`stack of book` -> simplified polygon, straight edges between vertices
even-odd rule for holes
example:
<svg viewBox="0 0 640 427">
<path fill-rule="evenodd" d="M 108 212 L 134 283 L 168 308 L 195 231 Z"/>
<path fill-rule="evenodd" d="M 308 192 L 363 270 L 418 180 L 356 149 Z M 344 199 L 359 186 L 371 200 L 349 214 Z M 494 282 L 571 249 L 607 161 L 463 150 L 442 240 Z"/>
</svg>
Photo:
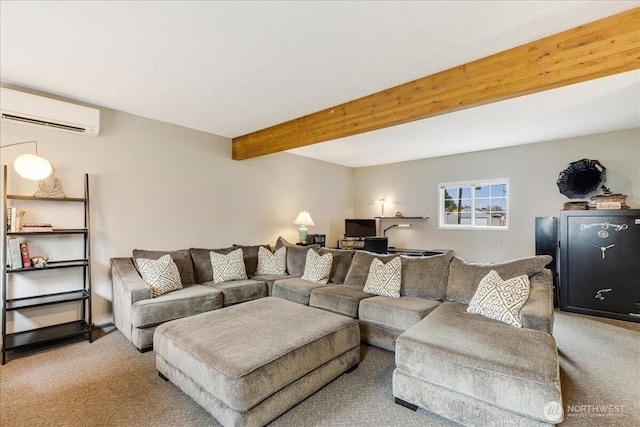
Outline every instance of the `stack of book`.
<svg viewBox="0 0 640 427">
<path fill-rule="evenodd" d="M 49 223 L 23 223 L 20 230 L 22 232 L 46 232 L 53 231 L 53 226 Z"/>
<path fill-rule="evenodd" d="M 17 232 L 21 231 L 22 220 L 26 212 L 15 207 L 7 207 L 7 232 Z"/>
<path fill-rule="evenodd" d="M 31 262 L 29 254 L 28 244 L 24 241 L 20 240 L 15 237 L 9 237 L 7 240 L 7 250 L 8 254 L 7 261 L 8 267 L 15 269 L 31 267 Z"/>
</svg>

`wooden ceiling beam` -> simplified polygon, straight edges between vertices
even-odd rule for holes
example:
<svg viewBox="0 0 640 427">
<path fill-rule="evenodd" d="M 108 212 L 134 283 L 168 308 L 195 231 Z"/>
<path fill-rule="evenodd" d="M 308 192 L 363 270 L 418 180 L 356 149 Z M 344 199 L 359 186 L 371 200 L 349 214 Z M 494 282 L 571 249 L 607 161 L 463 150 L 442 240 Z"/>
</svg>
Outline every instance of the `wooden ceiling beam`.
<svg viewBox="0 0 640 427">
<path fill-rule="evenodd" d="M 232 158 L 242 160 L 419 120 L 464 109 L 535 93 L 633 70 L 640 69 L 640 7 L 630 10 L 462 65 L 305 116 L 245 135 L 234 138 L 232 142 Z"/>
</svg>

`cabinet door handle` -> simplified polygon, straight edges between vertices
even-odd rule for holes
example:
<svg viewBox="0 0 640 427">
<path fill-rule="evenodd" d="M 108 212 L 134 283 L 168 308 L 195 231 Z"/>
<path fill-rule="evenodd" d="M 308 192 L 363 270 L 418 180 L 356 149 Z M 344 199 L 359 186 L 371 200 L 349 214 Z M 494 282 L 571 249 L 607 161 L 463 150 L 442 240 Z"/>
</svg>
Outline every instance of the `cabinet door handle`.
<svg viewBox="0 0 640 427">
<path fill-rule="evenodd" d="M 605 247 L 604 247 L 594 244 L 593 245 L 593 246 L 600 249 L 602 254 L 602 259 L 605 259 L 606 257 L 605 253 L 607 249 L 613 248 L 616 245 L 614 244 L 609 245 Z"/>
<path fill-rule="evenodd" d="M 605 288 L 607 289 L 602 289 L 596 292 L 595 298 L 600 300 L 604 300 L 606 298 L 601 294 L 603 293 L 610 292 L 613 290 L 610 288 Z"/>
</svg>

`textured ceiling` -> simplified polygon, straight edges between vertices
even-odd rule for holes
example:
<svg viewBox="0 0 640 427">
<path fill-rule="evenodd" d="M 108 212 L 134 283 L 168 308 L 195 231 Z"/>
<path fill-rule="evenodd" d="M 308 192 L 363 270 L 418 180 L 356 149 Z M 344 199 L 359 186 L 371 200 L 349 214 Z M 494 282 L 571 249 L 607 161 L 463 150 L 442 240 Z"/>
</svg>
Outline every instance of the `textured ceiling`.
<svg viewBox="0 0 640 427">
<path fill-rule="evenodd" d="M 238 136 L 302 116 L 626 10 L 640 5 L 639 1 L 404 1 L 166 2 L 113 2 L 1 1 L 0 6 L 0 79 L 4 85 L 14 85 L 228 137 Z M 303 148 L 290 152 L 350 166 L 365 166 L 629 128 L 640 126 L 640 75 L 634 72 L 595 81 Z"/>
</svg>

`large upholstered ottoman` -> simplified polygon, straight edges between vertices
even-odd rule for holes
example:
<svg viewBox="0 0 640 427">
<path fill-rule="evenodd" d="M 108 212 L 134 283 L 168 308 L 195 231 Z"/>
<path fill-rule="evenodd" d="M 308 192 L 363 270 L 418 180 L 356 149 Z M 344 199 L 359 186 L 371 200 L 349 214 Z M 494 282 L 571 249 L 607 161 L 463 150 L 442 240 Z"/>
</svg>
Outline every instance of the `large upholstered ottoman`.
<svg viewBox="0 0 640 427">
<path fill-rule="evenodd" d="M 160 374 L 172 382 L 210 413 L 224 426 L 259 426 L 268 423 L 342 374 L 355 368 L 359 362 L 360 333 L 357 321 L 343 316 L 273 297 L 267 297 L 214 311 L 165 323 L 157 328 L 154 335 L 154 348 L 157 368 Z"/>
</svg>

